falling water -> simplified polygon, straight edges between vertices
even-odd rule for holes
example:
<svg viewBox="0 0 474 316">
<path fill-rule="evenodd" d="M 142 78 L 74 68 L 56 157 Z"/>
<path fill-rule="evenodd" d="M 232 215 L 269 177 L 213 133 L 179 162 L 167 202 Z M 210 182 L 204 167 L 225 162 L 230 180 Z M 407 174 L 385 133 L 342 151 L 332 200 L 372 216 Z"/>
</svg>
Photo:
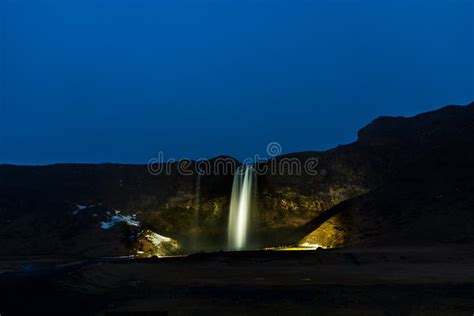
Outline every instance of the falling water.
<svg viewBox="0 0 474 316">
<path fill-rule="evenodd" d="M 228 248 L 232 250 L 241 250 L 247 248 L 249 228 L 249 221 L 252 210 L 254 207 L 256 184 L 255 173 L 252 166 L 241 166 L 236 172 L 234 176 L 231 199 L 228 232 Z"/>
</svg>

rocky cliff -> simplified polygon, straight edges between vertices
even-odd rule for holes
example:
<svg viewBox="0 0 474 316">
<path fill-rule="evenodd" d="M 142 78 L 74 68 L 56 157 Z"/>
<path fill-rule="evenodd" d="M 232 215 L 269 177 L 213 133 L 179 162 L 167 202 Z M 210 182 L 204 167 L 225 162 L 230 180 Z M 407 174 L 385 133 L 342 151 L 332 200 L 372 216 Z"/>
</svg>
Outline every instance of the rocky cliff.
<svg viewBox="0 0 474 316">
<path fill-rule="evenodd" d="M 317 244 L 328 247 L 449 242 L 472 242 L 474 238 L 474 199 L 474 103 L 466 106 L 450 106 L 409 118 L 399 117 L 381 117 L 359 131 L 357 142 L 322 152 L 303 152 L 275 158 L 276 162 L 289 158 L 302 164 L 309 159 L 318 160 L 317 174 L 281 172 L 276 174 L 268 173 L 258 176 L 258 211 L 254 218 L 255 242 L 257 246 L 275 246 L 283 244 Z M 36 167 L 0 165 L 0 238 L 3 242 L 0 255 L 108 256 L 127 255 L 138 251 L 161 254 L 201 250 L 216 250 L 225 248 L 228 210 L 233 175 L 226 172 L 216 172 L 206 175 L 181 175 L 174 164 L 170 174 L 151 175 L 146 166 L 109 164 L 91 165 L 66 164 Z M 143 238 L 154 233 L 172 243 L 155 246 Z"/>
</svg>

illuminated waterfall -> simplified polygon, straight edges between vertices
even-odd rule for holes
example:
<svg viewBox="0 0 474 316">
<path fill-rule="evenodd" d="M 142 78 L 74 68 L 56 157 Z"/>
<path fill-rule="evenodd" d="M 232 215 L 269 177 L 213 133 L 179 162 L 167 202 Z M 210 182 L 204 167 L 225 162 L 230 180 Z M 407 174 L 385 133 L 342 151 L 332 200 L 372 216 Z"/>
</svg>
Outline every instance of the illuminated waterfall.
<svg viewBox="0 0 474 316">
<path fill-rule="evenodd" d="M 249 223 L 252 211 L 255 206 L 256 178 L 254 170 L 252 166 L 240 166 L 237 170 L 234 176 L 231 199 L 228 229 L 228 248 L 231 250 L 241 250 L 247 247 L 249 228 Z"/>
</svg>

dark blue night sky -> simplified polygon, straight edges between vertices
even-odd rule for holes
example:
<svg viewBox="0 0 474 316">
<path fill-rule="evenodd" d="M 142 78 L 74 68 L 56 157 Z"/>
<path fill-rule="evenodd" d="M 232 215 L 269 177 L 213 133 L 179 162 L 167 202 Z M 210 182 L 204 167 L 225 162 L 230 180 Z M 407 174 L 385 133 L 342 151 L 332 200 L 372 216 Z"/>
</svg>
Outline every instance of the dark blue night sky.
<svg viewBox="0 0 474 316">
<path fill-rule="evenodd" d="M 142 163 L 163 150 L 166 157 L 211 157 L 224 154 L 241 158 L 264 153 L 267 142 L 279 141 L 286 152 L 325 149 L 355 140 L 357 130 L 379 115 L 411 115 L 449 104 L 466 104 L 474 100 L 473 0 L 382 1 L 208 0 L 76 0 L 3 0 L 1 6 L 1 56 L 0 163 L 39 164 L 62 162 L 109 162 Z"/>
</svg>

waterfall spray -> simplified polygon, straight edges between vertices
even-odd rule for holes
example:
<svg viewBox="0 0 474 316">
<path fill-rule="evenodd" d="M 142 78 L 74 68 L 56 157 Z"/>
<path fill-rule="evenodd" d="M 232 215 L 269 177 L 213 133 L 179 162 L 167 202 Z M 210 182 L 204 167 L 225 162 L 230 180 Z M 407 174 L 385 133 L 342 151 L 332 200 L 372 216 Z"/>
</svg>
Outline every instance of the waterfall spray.
<svg viewBox="0 0 474 316">
<path fill-rule="evenodd" d="M 231 250 L 240 250 L 245 249 L 248 245 L 249 222 L 255 203 L 256 182 L 255 171 L 251 165 L 239 167 L 234 176 L 231 199 L 228 232 L 228 248 Z"/>
</svg>

